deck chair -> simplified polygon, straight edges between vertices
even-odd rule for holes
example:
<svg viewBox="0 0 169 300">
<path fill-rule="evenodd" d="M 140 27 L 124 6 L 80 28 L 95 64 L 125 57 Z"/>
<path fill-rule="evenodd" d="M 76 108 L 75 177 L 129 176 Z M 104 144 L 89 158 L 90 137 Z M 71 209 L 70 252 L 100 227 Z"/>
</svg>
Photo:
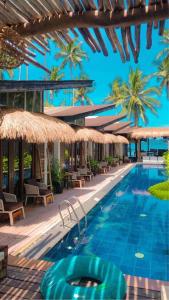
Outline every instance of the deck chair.
<svg viewBox="0 0 169 300">
<path fill-rule="evenodd" d="M 102 161 L 99 163 L 100 173 L 107 173 L 108 169 L 107 166 L 107 162 L 106 161 Z"/>
<path fill-rule="evenodd" d="M 80 176 L 79 176 L 78 172 L 72 172 L 72 176 L 71 180 L 73 187 L 80 187 L 80 188 L 84 186 L 85 184 L 85 179 Z"/>
<path fill-rule="evenodd" d="M 27 204 L 28 198 L 33 198 L 42 200 L 45 207 L 50 201 L 50 203 L 54 201 L 54 197 L 52 192 L 50 190 L 42 189 L 37 186 L 29 184 L 24 184 L 25 190 L 25 207 Z"/>
<path fill-rule="evenodd" d="M 20 215 L 21 214 L 23 218 L 25 218 L 25 214 L 23 204 L 21 202 L 17 202 L 17 200 L 16 195 L 7 193 L 2 193 L 4 194 L 4 198 L 5 200 L 0 199 L 0 214 L 8 214 L 11 227 L 14 223 L 14 218 L 16 214 Z"/>
</svg>

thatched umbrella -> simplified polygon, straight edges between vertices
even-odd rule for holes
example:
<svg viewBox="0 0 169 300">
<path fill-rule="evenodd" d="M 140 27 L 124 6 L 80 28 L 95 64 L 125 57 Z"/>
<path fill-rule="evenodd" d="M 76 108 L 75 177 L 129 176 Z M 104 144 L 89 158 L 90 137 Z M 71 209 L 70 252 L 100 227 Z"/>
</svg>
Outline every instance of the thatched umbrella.
<svg viewBox="0 0 169 300">
<path fill-rule="evenodd" d="M 128 139 L 123 136 L 119 135 L 117 136 L 116 137 L 117 140 L 116 143 L 125 144 L 129 144 L 129 143 Z"/>
<path fill-rule="evenodd" d="M 0 139 L 18 139 L 20 138 L 28 142 L 33 143 L 43 143 L 48 142 L 59 141 L 68 143 L 74 141 L 75 132 L 69 125 L 59 119 L 53 118 L 42 113 L 34 113 L 18 109 L 2 109 L 0 112 Z"/>
<path fill-rule="evenodd" d="M 131 134 L 131 138 L 138 139 L 146 138 L 163 137 L 169 137 L 169 127 L 162 127 L 164 128 L 160 127 L 158 128 L 148 127 L 150 128 L 146 127 L 148 128 L 138 128 L 133 130 Z"/>
<path fill-rule="evenodd" d="M 117 137 L 115 135 L 106 133 L 104 135 L 104 143 L 107 144 L 117 143 Z"/>
<path fill-rule="evenodd" d="M 80 142 L 84 141 L 88 142 L 86 141 L 91 141 L 97 143 L 104 143 L 104 135 L 100 132 L 94 129 L 90 128 L 78 128 L 77 130 L 76 128 L 75 140 Z"/>
</svg>

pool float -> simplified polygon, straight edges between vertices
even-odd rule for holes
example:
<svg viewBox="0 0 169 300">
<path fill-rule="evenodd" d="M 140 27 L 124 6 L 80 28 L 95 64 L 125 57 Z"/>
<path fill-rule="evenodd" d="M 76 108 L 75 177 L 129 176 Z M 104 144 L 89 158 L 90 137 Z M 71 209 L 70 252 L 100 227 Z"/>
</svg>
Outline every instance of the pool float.
<svg viewBox="0 0 169 300">
<path fill-rule="evenodd" d="M 47 270 L 42 280 L 40 288 L 41 293 L 44 299 L 48 300 L 49 299 L 61 299 L 59 300 L 66 299 L 101 299 L 108 300 L 123 299 L 126 293 L 126 285 L 124 277 L 121 271 L 114 265 L 108 262 L 106 262 L 100 258 L 95 256 L 70 256 L 59 261 Z M 84 278 L 99 283 L 95 286 L 90 286 L 90 287 L 79 285 L 71 285 L 71 282 Z"/>
<path fill-rule="evenodd" d="M 168 181 L 162 182 L 154 185 L 149 188 L 148 191 L 154 196 L 159 199 L 164 200 L 169 200 L 169 179 Z"/>
</svg>

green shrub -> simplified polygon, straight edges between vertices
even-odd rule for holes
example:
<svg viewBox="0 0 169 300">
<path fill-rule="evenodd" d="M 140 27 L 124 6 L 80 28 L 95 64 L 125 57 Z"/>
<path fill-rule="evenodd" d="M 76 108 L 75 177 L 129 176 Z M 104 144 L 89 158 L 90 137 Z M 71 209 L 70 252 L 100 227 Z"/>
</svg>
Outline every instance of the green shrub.
<svg viewBox="0 0 169 300">
<path fill-rule="evenodd" d="M 59 183 L 63 182 L 64 178 L 64 172 L 60 164 L 59 160 L 55 159 L 53 162 L 51 170 L 51 174 L 53 186 L 55 183 Z"/>
<path fill-rule="evenodd" d="M 91 159 L 89 160 L 91 169 L 93 173 L 97 173 L 99 170 L 99 162 L 97 160 Z"/>
<path fill-rule="evenodd" d="M 109 164 L 107 165 L 112 165 L 113 161 L 113 157 L 111 156 L 107 156 L 109 157 L 105 157 L 105 161 Z"/>
</svg>

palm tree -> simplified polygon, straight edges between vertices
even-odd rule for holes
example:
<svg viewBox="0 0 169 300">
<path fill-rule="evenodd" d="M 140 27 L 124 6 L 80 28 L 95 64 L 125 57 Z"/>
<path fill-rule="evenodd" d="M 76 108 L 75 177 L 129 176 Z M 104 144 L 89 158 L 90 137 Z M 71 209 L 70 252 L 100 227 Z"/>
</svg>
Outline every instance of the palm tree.
<svg viewBox="0 0 169 300">
<path fill-rule="evenodd" d="M 159 95 L 159 90 L 155 87 L 147 87 L 150 77 L 144 76 L 142 72 L 138 69 L 135 70 L 131 69 L 129 73 L 128 80 L 127 82 L 123 82 L 119 79 L 112 83 L 112 87 L 116 87 L 111 92 L 109 96 L 104 101 L 109 102 L 115 103 L 116 106 L 120 106 L 122 111 L 128 115 L 129 119 L 134 119 L 134 125 L 138 127 L 140 119 L 145 123 L 148 123 L 147 110 L 150 110 L 152 113 L 157 114 L 156 108 L 160 105 L 160 102 L 153 97 L 154 94 Z"/>
<path fill-rule="evenodd" d="M 64 75 L 63 71 L 62 73 L 59 67 L 53 67 L 51 71 L 50 78 L 51 81 L 55 80 L 58 81 L 62 80 L 64 76 Z M 57 91 L 50 90 L 49 95 L 50 95 L 50 99 L 54 100 L 53 99 L 54 97 L 54 93 L 56 96 L 57 92 Z"/>
<path fill-rule="evenodd" d="M 74 92 L 74 97 L 73 101 L 75 105 L 78 103 L 81 105 L 92 105 L 93 103 L 93 101 L 89 98 L 88 94 L 94 91 L 94 87 L 81 87 L 83 88 L 76 89 Z M 90 78 L 87 75 L 83 74 L 81 74 L 80 78 L 77 79 L 83 80 L 87 80 Z"/>
<path fill-rule="evenodd" d="M 10 78 L 12 78 L 14 74 L 12 69 L 7 69 L 3 70 L 5 69 L 0 69 L 0 80 L 5 80 L 5 76 L 4 76 L 6 71 L 6 73 L 7 73 Z"/>
<path fill-rule="evenodd" d="M 169 57 L 167 58 L 166 58 L 161 62 L 158 64 L 158 71 L 153 74 L 153 76 L 156 76 L 158 81 L 160 81 L 160 89 L 166 88 L 167 97 L 169 100 Z"/>
<path fill-rule="evenodd" d="M 156 60 L 163 59 L 164 61 L 167 57 L 169 60 L 169 30 L 165 30 L 163 35 L 163 39 L 162 37 L 161 43 L 165 46 L 163 50 L 159 52 L 156 58 Z"/>
<path fill-rule="evenodd" d="M 169 98 L 169 30 L 166 30 L 161 41 L 161 43 L 165 46 L 162 51 L 159 52 L 156 58 L 156 60 L 155 62 L 159 70 L 151 75 L 157 77 L 157 80 L 160 81 L 160 89 L 166 88 L 167 96 L 168 100 Z"/>
<path fill-rule="evenodd" d="M 81 44 L 83 43 L 77 43 L 77 39 L 73 39 L 69 44 L 64 45 L 60 47 L 60 52 L 56 54 L 56 58 L 62 59 L 61 69 L 68 65 L 70 69 L 70 77 L 72 80 L 73 76 L 73 66 L 75 69 L 78 65 L 81 69 L 83 59 L 87 59 L 88 58 L 87 55 L 82 49 Z"/>
</svg>

